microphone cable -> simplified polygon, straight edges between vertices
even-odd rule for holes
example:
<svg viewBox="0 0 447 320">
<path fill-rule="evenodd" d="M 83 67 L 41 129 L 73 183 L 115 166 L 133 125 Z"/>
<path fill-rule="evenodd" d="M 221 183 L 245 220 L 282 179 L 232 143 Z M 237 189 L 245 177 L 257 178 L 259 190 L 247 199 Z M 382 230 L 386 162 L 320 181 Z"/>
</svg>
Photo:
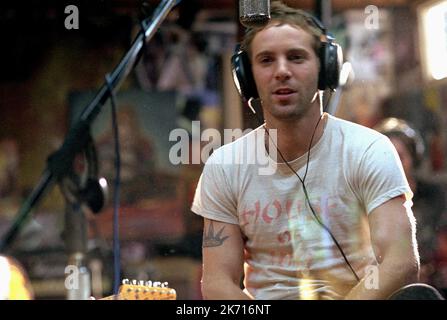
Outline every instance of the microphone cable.
<svg viewBox="0 0 447 320">
<path fill-rule="evenodd" d="M 360 282 L 360 279 L 349 261 L 346 256 L 341 246 L 329 228 L 324 224 L 316 213 L 310 201 L 307 189 L 305 184 L 305 180 L 307 176 L 309 166 L 310 158 L 310 153 L 314 137 L 319 124 L 324 116 L 324 113 L 320 116 L 314 129 L 310 141 L 308 148 L 307 154 L 307 158 L 304 177 L 302 179 L 297 172 L 293 169 L 289 163 L 285 158 L 278 147 L 275 142 L 271 137 L 268 130 L 265 126 L 264 122 L 255 111 L 251 103 L 253 99 L 248 100 L 249 107 L 254 111 L 254 113 L 258 121 L 260 122 L 268 136 L 270 141 L 273 143 L 281 158 L 290 170 L 297 176 L 300 181 L 302 185 L 306 201 L 315 219 L 320 226 L 328 233 L 340 252 L 344 260 L 358 282 Z M 332 97 L 332 90 L 329 94 L 329 97 L 323 109 L 324 110 L 326 109 Z"/>
<path fill-rule="evenodd" d="M 120 282 L 120 252 L 119 229 L 119 222 L 120 184 L 121 158 L 120 153 L 119 132 L 117 118 L 116 98 L 113 89 L 109 75 L 106 75 L 106 82 L 110 95 L 112 119 L 112 128 L 114 137 L 115 157 L 115 170 L 114 197 L 113 195 L 114 200 L 113 205 L 114 209 L 113 216 L 113 250 L 114 270 L 113 293 L 116 297 L 118 293 Z"/>
</svg>

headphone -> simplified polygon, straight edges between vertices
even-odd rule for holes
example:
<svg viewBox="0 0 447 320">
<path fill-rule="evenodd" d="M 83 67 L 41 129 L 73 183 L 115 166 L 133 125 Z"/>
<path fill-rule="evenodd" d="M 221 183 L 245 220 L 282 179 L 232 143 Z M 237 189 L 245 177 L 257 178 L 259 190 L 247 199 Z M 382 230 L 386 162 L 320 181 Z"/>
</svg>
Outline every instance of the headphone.
<svg viewBox="0 0 447 320">
<path fill-rule="evenodd" d="M 317 28 L 321 30 L 327 41 L 321 41 L 321 44 L 319 52 L 320 68 L 318 82 L 318 89 L 321 90 L 329 89 L 333 91 L 338 87 L 341 67 L 343 62 L 343 56 L 341 47 L 335 42 L 335 38 L 331 34 L 327 33 L 326 29 L 321 22 L 315 17 L 309 14 L 305 14 L 309 19 Z M 251 67 L 251 63 L 247 52 L 240 49 L 240 44 L 238 44 L 234 55 L 232 56 L 231 61 L 233 79 L 237 89 L 241 97 L 248 101 L 259 98 L 259 96 Z"/>
<path fill-rule="evenodd" d="M 86 145 L 82 151 L 76 154 L 72 164 L 69 169 L 63 177 L 60 184 L 63 194 L 67 200 L 72 203 L 80 202 L 87 205 L 94 214 L 98 213 L 104 208 L 108 201 L 108 188 L 107 181 L 98 175 L 98 163 L 97 154 L 93 138 L 88 131 L 86 139 Z"/>
<path fill-rule="evenodd" d="M 381 120 L 373 129 L 385 135 L 390 138 L 395 137 L 399 138 L 404 144 L 410 153 L 413 160 L 414 168 L 418 168 L 422 163 L 424 158 L 425 152 L 425 144 L 423 139 L 421 135 L 418 130 L 413 127 L 410 123 L 402 119 L 392 117 Z"/>
</svg>

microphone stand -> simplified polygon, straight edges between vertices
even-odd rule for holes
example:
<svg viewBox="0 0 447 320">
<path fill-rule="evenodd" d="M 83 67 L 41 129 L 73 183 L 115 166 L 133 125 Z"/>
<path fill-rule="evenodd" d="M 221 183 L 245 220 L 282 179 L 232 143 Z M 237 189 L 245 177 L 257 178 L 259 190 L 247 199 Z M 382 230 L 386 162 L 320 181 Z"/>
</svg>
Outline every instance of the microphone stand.
<svg viewBox="0 0 447 320">
<path fill-rule="evenodd" d="M 0 243 L 0 252 L 7 250 L 27 220 L 30 212 L 37 205 L 53 186 L 56 182 L 61 183 L 66 174 L 71 171 L 75 155 L 84 150 L 89 139 L 91 123 L 100 112 L 102 107 L 113 92 L 117 90 L 123 81 L 134 68 L 141 56 L 144 44 L 150 40 L 170 11 L 181 0 L 162 0 L 151 17 L 143 20 L 141 24 L 142 28 L 133 42 L 129 50 L 109 76 L 109 84 L 104 83 L 95 97 L 85 108 L 81 113 L 76 123 L 70 128 L 60 149 L 49 156 L 47 160 L 47 166 L 41 176 L 39 181 L 19 210 L 11 226 Z M 77 284 L 85 286 L 81 288 L 75 283 L 74 287 L 77 291 L 73 294 L 68 293 L 67 298 L 72 299 L 88 299 L 90 295 L 90 284 L 86 285 L 83 276 L 85 268 L 85 257 L 87 249 L 87 237 L 85 217 L 78 202 L 65 199 L 68 203 L 66 209 L 66 220 L 65 227 L 69 226 L 64 238 L 69 258 L 68 262 L 77 267 L 83 278 Z M 65 284 L 67 288 L 67 278 Z"/>
</svg>

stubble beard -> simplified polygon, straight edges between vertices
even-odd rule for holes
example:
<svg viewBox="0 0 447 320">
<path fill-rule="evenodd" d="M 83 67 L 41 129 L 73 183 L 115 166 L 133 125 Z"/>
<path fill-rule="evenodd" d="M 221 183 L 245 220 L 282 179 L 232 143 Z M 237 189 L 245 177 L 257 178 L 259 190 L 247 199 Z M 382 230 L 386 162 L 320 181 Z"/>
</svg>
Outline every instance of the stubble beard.
<svg viewBox="0 0 447 320">
<path fill-rule="evenodd" d="M 306 116 L 311 110 L 314 103 L 313 99 L 308 99 L 307 101 L 303 101 L 306 99 L 299 99 L 294 106 L 288 105 L 281 106 L 280 104 L 275 104 L 274 105 L 272 101 L 272 106 L 268 112 L 272 118 L 282 121 L 295 121 L 300 120 Z"/>
</svg>

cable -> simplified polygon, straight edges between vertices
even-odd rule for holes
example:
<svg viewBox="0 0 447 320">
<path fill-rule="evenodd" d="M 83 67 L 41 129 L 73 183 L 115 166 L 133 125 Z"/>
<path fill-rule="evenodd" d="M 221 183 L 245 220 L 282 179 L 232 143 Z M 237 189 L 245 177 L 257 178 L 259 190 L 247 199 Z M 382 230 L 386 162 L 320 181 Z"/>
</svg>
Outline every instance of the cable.
<svg viewBox="0 0 447 320">
<path fill-rule="evenodd" d="M 341 246 L 334 236 L 330 230 L 320 219 L 316 213 L 310 201 L 305 183 L 308 171 L 310 159 L 310 153 L 314 137 L 319 124 L 324 116 L 324 112 L 320 117 L 313 131 L 308 148 L 306 165 L 305 169 L 305 173 L 302 179 L 297 172 L 293 169 L 289 163 L 285 158 L 276 144 L 271 137 L 262 120 L 256 112 L 255 114 L 257 119 L 263 126 L 265 131 L 272 142 L 281 158 L 290 170 L 297 176 L 300 181 L 302 185 L 304 194 L 308 205 L 314 217 L 319 225 L 324 229 L 325 229 L 330 236 L 340 252 L 343 258 L 353 274 L 357 281 L 360 282 L 360 279 L 347 258 Z M 332 92 L 330 92 L 330 95 L 323 109 L 324 110 L 326 109 L 332 96 Z M 251 105 L 251 101 L 249 101 L 249 106 L 253 109 Z"/>
<path fill-rule="evenodd" d="M 116 110 L 115 94 L 114 94 L 112 85 L 110 80 L 110 76 L 106 74 L 106 82 L 110 95 L 112 114 L 112 125 L 114 137 L 116 158 L 115 159 L 115 167 L 116 173 L 114 193 L 114 203 L 113 226 L 113 245 L 114 267 L 114 273 L 113 292 L 115 296 L 117 296 L 120 283 L 120 257 L 119 234 L 119 209 L 120 181 L 120 177 L 121 163 L 119 137 Z"/>
</svg>

